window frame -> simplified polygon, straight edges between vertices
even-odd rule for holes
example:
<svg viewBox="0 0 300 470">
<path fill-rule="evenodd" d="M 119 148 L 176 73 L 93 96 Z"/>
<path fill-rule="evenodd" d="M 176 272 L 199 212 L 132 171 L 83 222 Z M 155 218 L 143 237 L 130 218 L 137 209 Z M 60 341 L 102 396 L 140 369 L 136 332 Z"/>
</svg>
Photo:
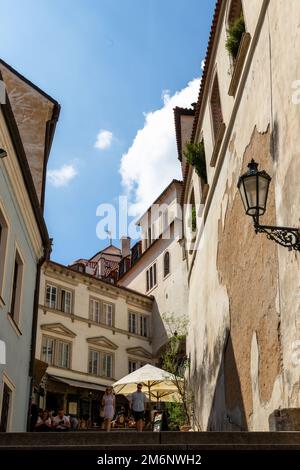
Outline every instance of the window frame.
<svg viewBox="0 0 300 470">
<path fill-rule="evenodd" d="M 13 266 L 11 282 L 10 297 L 9 310 L 8 314 L 11 319 L 15 325 L 20 326 L 21 309 L 23 296 L 23 286 L 24 274 L 25 266 L 24 261 L 19 248 L 16 244 L 15 249 L 14 264 Z"/>
<path fill-rule="evenodd" d="M 4 210 L 0 202 L 0 223 L 1 227 L 0 242 L 0 300 L 3 299 L 4 286 L 7 261 L 7 256 L 10 227 L 7 217 Z M 0 305 L 1 307 L 1 302 Z"/>
<path fill-rule="evenodd" d="M 89 375 L 111 379 L 114 377 L 114 355 L 112 352 L 89 347 L 88 350 L 88 364 L 87 368 L 88 372 Z M 107 358 L 109 355 L 111 362 L 110 366 L 111 370 L 111 374 L 110 375 L 104 374 L 104 370 L 103 361 L 106 355 Z M 93 371 L 94 364 L 94 360 L 91 361 L 90 357 L 94 355 L 98 356 L 97 357 L 97 361 L 96 368 L 97 372 L 95 374 Z M 92 369 L 90 369 L 90 364 L 92 364 Z"/>
<path fill-rule="evenodd" d="M 71 368 L 72 360 L 72 342 L 64 339 L 65 338 L 57 338 L 53 336 L 45 335 L 43 333 L 42 337 L 41 346 L 41 352 L 40 357 L 43 362 L 47 362 L 48 366 L 53 367 L 55 367 L 66 370 L 70 370 L 72 367 Z M 45 360 L 43 351 L 44 347 L 44 340 L 49 341 L 53 341 L 52 363 L 49 363 Z M 65 367 L 62 365 L 62 360 L 60 360 L 59 355 L 60 355 L 59 348 L 60 343 L 65 344 L 68 346 L 68 365 L 69 366 Z"/>
<path fill-rule="evenodd" d="M 155 288 L 157 285 L 157 260 L 154 261 L 148 268 L 146 271 L 146 292 L 148 292 Z"/>
<path fill-rule="evenodd" d="M 74 314 L 75 302 L 75 290 L 73 289 L 60 284 L 55 283 L 50 280 L 46 279 L 45 283 L 44 302 L 44 306 L 49 309 L 56 310 L 56 311 L 64 313 L 68 315 L 72 315 Z M 47 300 L 47 291 L 48 287 L 51 287 L 56 288 L 56 302 L 55 307 L 48 305 Z M 71 294 L 70 295 L 70 311 L 66 311 L 65 306 L 63 308 L 63 301 L 65 302 L 65 299 L 63 300 L 63 292 Z"/>
<path fill-rule="evenodd" d="M 170 266 L 170 254 L 169 250 L 167 250 L 164 252 L 163 259 L 163 268 L 164 278 L 165 278 L 171 273 Z M 166 270 L 166 258 L 167 260 L 167 273 Z"/>
<path fill-rule="evenodd" d="M 134 334 L 140 337 L 146 338 L 150 338 L 150 328 L 151 330 L 150 316 L 145 313 L 137 312 L 129 309 L 128 314 L 128 331 L 130 334 Z M 135 322 L 136 329 L 137 330 L 133 331 L 130 330 L 131 322 L 130 317 L 131 319 L 131 315 L 134 315 L 136 319 Z M 143 320 L 146 320 L 146 335 L 142 334 L 143 324 Z"/>
</svg>

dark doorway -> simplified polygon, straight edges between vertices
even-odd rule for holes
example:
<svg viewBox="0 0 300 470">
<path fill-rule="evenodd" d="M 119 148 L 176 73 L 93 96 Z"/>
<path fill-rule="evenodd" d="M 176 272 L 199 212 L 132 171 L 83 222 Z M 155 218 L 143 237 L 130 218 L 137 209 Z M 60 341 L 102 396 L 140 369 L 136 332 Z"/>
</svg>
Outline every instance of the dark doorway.
<svg viewBox="0 0 300 470">
<path fill-rule="evenodd" d="M 4 383 L 3 390 L 2 408 L 1 411 L 0 432 L 5 432 L 7 431 L 9 415 L 11 400 L 11 391 L 7 385 L 8 384 Z"/>
</svg>

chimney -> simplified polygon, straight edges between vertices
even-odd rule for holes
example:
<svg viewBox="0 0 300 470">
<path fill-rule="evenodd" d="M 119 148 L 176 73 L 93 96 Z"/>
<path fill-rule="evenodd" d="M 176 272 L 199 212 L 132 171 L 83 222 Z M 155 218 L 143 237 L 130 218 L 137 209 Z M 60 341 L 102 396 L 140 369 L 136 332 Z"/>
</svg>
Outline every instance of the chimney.
<svg viewBox="0 0 300 470">
<path fill-rule="evenodd" d="M 121 238 L 121 250 L 122 256 L 123 258 L 128 256 L 129 254 L 130 256 L 130 250 L 131 238 L 129 237 L 124 236 L 122 237 Z"/>
</svg>

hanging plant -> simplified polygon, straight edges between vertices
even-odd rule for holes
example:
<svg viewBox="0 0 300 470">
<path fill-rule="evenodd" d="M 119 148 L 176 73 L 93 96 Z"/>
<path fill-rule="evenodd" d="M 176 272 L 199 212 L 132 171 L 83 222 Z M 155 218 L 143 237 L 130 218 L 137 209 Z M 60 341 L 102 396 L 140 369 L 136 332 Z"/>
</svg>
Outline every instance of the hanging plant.
<svg viewBox="0 0 300 470">
<path fill-rule="evenodd" d="M 242 37 L 245 32 L 245 24 L 243 15 L 242 15 L 234 21 L 229 28 L 227 32 L 227 40 L 225 46 L 227 50 L 233 59 L 234 60 L 236 59 L 241 41 Z"/>
<path fill-rule="evenodd" d="M 187 143 L 183 152 L 183 153 L 187 160 L 189 164 L 193 166 L 198 176 L 204 180 L 204 183 L 207 183 L 207 177 L 206 164 L 205 155 L 204 142 L 202 141 L 198 143 Z"/>
</svg>

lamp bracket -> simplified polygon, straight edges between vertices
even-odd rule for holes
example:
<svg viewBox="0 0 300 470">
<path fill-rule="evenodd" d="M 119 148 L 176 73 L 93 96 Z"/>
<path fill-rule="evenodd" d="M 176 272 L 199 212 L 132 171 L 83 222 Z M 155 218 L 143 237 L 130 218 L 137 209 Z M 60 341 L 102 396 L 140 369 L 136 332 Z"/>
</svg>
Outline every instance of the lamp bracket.
<svg viewBox="0 0 300 470">
<path fill-rule="evenodd" d="M 286 247 L 290 250 L 300 251 L 300 228 L 283 227 L 273 226 L 261 225 L 254 220 L 254 227 L 256 233 L 265 233 L 268 239 L 272 240 L 284 247 Z"/>
</svg>

